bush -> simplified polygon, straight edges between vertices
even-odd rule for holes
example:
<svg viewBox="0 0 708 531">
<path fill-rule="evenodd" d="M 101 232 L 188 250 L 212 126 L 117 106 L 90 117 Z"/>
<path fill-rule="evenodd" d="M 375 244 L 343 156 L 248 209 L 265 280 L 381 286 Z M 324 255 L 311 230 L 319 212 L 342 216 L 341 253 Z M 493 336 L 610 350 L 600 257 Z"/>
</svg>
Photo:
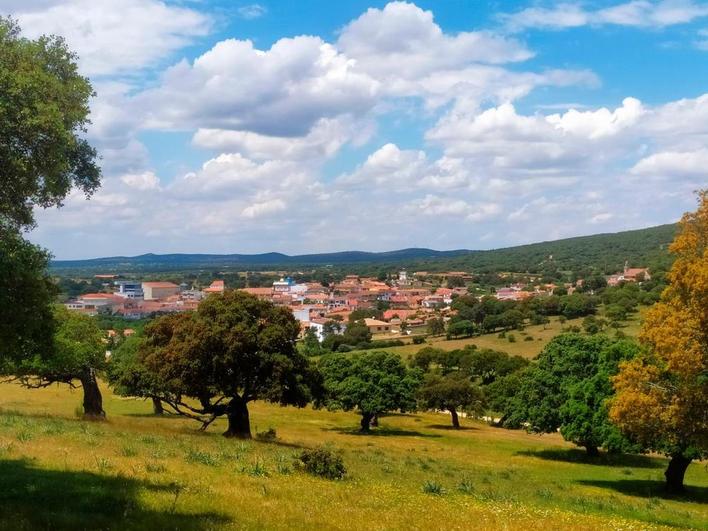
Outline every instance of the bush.
<svg viewBox="0 0 708 531">
<path fill-rule="evenodd" d="M 512 343 L 516 342 L 516 336 L 515 338 L 514 334 L 508 334 L 507 338 L 508 342 Z"/>
<path fill-rule="evenodd" d="M 256 439 L 263 441 L 273 441 L 277 439 L 277 434 L 275 429 L 271 427 L 268 430 L 256 433 Z"/>
<path fill-rule="evenodd" d="M 427 494 L 439 495 L 443 495 L 443 490 L 442 486 L 438 483 L 434 481 L 426 480 L 422 487 L 422 491 Z"/>
<path fill-rule="evenodd" d="M 412 342 L 416 345 L 422 344 L 425 342 L 425 338 L 421 336 L 415 336 L 417 337 L 413 337 Z"/>
<path fill-rule="evenodd" d="M 342 479 L 346 473 L 346 469 L 341 454 L 324 447 L 304 450 L 299 457 L 300 466 L 309 474 L 327 479 L 334 480 Z"/>
<path fill-rule="evenodd" d="M 534 338 L 531 336 L 526 336 L 524 339 L 524 341 L 534 341 Z"/>
<path fill-rule="evenodd" d="M 339 352 L 346 353 L 351 351 L 353 349 L 349 346 L 344 344 L 342 344 L 338 346 L 337 351 Z"/>
</svg>

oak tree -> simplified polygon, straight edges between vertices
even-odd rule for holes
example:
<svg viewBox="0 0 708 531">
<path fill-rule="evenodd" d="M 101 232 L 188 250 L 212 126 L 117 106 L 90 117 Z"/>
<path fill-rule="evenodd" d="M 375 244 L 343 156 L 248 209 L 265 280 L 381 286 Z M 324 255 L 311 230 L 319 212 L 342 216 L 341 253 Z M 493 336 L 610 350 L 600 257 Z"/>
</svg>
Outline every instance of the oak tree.
<svg viewBox="0 0 708 531">
<path fill-rule="evenodd" d="M 160 388 L 157 397 L 179 414 L 201 420 L 203 430 L 220 416 L 226 416 L 229 422 L 224 437 L 251 438 L 248 403 L 255 400 L 263 400 L 284 405 L 305 406 L 311 399 L 317 380 L 306 357 L 295 348 L 300 327 L 290 311 L 240 291 L 228 291 L 222 294 L 213 294 L 201 303 L 196 312 L 164 316 L 154 321 L 145 328 L 145 340 L 140 347 L 139 360 Z"/>
<path fill-rule="evenodd" d="M 383 413 L 398 410 L 403 412 L 415 410 L 416 404 L 415 396 L 422 374 L 417 369 L 408 370 L 398 355 L 385 352 L 369 352 L 358 355 L 332 354 L 324 356 L 320 361 L 319 368 L 323 378 L 324 390 L 324 404 L 330 409 L 342 409 L 346 411 L 357 409 L 361 415 L 361 431 L 366 433 L 370 431 L 372 420 Z"/>
<path fill-rule="evenodd" d="M 646 315 L 640 338 L 646 349 L 643 355 L 624 364 L 614 380 L 616 395 L 611 405 L 610 416 L 619 427 L 649 450 L 662 452 L 671 458 L 665 474 L 667 489 L 672 492 L 684 491 L 684 474 L 692 460 L 708 457 L 708 189 L 699 193 L 699 207 L 696 212 L 684 214 L 679 226 L 679 232 L 670 248 L 676 259 L 668 275 L 669 285 L 663 293 L 660 300 Z"/>
</svg>

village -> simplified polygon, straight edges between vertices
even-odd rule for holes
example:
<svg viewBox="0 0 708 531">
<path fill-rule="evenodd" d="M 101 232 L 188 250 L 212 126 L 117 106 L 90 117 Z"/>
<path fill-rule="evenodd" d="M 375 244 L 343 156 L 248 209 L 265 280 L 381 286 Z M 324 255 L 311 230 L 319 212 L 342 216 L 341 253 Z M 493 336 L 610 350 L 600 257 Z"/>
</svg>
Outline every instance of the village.
<svg viewBox="0 0 708 531">
<path fill-rule="evenodd" d="M 411 274 L 404 270 L 390 275 L 390 279 L 384 282 L 375 278 L 346 275 L 341 281 L 327 285 L 317 282 L 297 282 L 289 276 L 282 276 L 267 287 L 246 287 L 239 290 L 288 309 L 300 324 L 302 336 L 311 328 L 319 342 L 323 341 L 327 333 L 343 334 L 353 312 L 379 310 L 376 317 L 363 317 L 363 322 L 372 336 L 380 338 L 406 336 L 424 328 L 432 318 L 441 318 L 446 322 L 456 313 L 452 306 L 455 298 L 469 294 L 479 299 L 485 296 L 491 296 L 500 301 L 513 301 L 520 302 L 536 297 L 546 297 L 557 293 L 571 294 L 584 284 L 582 279 L 572 283 L 512 283 L 483 294 L 471 293 L 468 286 L 473 277 L 471 273 L 457 271 L 441 273 L 416 272 Z M 88 315 L 115 315 L 129 320 L 145 318 L 161 314 L 195 310 L 207 296 L 227 290 L 225 280 L 213 280 L 209 286 L 199 289 L 185 283 L 179 284 L 163 281 L 144 281 L 119 279 L 117 275 L 94 275 L 103 282 L 104 292 L 87 293 L 65 303 L 66 309 Z M 606 277 L 607 286 L 616 286 L 623 282 L 641 282 L 651 278 L 648 268 L 631 268 L 626 266 L 622 272 Z M 337 326 L 327 326 L 334 322 Z"/>
</svg>

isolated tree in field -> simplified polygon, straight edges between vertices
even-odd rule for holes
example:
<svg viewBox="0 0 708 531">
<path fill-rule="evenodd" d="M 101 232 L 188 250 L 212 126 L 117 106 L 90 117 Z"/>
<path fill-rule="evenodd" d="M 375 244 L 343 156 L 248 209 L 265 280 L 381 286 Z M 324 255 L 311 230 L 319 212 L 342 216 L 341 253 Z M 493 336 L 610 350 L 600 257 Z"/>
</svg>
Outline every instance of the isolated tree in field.
<svg viewBox="0 0 708 531">
<path fill-rule="evenodd" d="M 342 409 L 346 411 L 357 409 L 361 415 L 361 432 L 370 432 L 372 418 L 387 412 L 398 410 L 403 412 L 415 410 L 416 404 L 415 395 L 421 379 L 420 371 L 407 369 L 398 355 L 385 352 L 371 352 L 359 355 L 331 354 L 320 359 L 319 368 L 323 378 L 325 396 L 324 403 L 329 409 Z"/>
<path fill-rule="evenodd" d="M 624 364 L 614 380 L 617 395 L 611 403 L 610 418 L 623 430 L 647 449 L 664 453 L 671 458 L 665 474 L 667 489 L 672 492 L 682 492 L 685 472 L 692 460 L 708 457 L 708 189 L 699 193 L 700 205 L 696 212 L 685 214 L 681 220 L 679 232 L 670 248 L 676 259 L 668 276 L 670 284 L 661 296 L 661 300 L 647 313 L 640 337 L 641 342 L 647 347 L 643 355 Z"/>
<path fill-rule="evenodd" d="M 308 361 L 295 347 L 300 327 L 290 311 L 240 291 L 228 291 L 222 294 L 214 294 L 201 303 L 196 312 L 165 316 L 154 321 L 145 328 L 145 340 L 140 349 L 139 360 L 162 387 L 158 397 L 178 413 L 201 421 L 203 430 L 219 416 L 226 416 L 229 421 L 224 437 L 251 438 L 248 403 L 254 400 L 264 400 L 284 405 L 305 406 L 311 399 L 311 385 L 316 381 Z M 195 403 L 184 398 L 194 399 Z"/>
<path fill-rule="evenodd" d="M 448 410 L 451 415 L 452 426 L 457 429 L 460 425 L 458 412 L 477 415 L 482 413 L 484 404 L 483 395 L 479 387 L 471 382 L 469 378 L 460 372 L 445 374 L 427 373 L 418 393 L 420 405 L 423 409 L 432 410 Z"/>
<path fill-rule="evenodd" d="M 112 352 L 107 369 L 108 380 L 115 393 L 124 396 L 131 396 L 151 399 L 153 404 L 153 412 L 160 416 L 163 412 L 162 402 L 159 397 L 164 385 L 157 380 L 157 376 L 144 365 L 138 355 L 144 339 L 136 334 L 123 340 Z"/>
<path fill-rule="evenodd" d="M 106 366 L 104 335 L 93 318 L 67 310 L 62 307 L 55 307 L 54 315 L 55 328 L 51 348 L 47 350 L 5 366 L 4 371 L 23 385 L 30 388 L 46 387 L 55 383 L 63 383 L 73 386 L 78 381 L 83 389 L 83 413 L 86 418 L 97 419 L 105 417 L 97 376 Z"/>
<path fill-rule="evenodd" d="M 603 335 L 587 336 L 569 333 L 555 337 L 543 350 L 536 363 L 524 371 L 517 394 L 512 400 L 506 400 L 505 427 L 519 427 L 527 423 L 530 431 L 541 433 L 552 433 L 559 429 L 564 438 L 586 449 L 589 456 L 597 455 L 599 446 L 614 451 L 621 451 L 629 448 L 629 444 L 619 435 L 619 431 L 609 422 L 606 401 L 613 393 L 610 378 L 617 373 L 619 363 L 635 356 L 639 346 L 627 341 L 614 341 Z"/>
<path fill-rule="evenodd" d="M 428 320 L 427 325 L 427 330 L 430 335 L 435 336 L 441 335 L 445 333 L 445 323 L 443 317 L 435 317 Z"/>
<path fill-rule="evenodd" d="M 4 359 L 18 359 L 49 352 L 53 333 L 51 301 L 55 292 L 46 271 L 48 254 L 23 240 L 21 231 L 34 225 L 34 207 L 59 206 L 73 185 L 89 194 L 98 187 L 100 173 L 95 164 L 96 153 L 81 137 L 89 113 L 88 102 L 92 90 L 88 80 L 78 75 L 75 58 L 67 49 L 61 38 L 45 37 L 33 41 L 20 37 L 20 29 L 14 21 L 0 17 L 0 212 L 0 368 Z"/>
</svg>

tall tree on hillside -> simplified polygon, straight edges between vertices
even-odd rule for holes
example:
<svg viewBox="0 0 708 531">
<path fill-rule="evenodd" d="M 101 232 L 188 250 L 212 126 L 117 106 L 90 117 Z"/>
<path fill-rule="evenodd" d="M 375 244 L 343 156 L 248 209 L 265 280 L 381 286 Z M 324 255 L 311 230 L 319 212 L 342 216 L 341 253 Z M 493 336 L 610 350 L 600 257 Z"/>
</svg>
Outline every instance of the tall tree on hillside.
<svg viewBox="0 0 708 531">
<path fill-rule="evenodd" d="M 196 312 L 164 316 L 154 321 L 145 328 L 145 341 L 141 344 L 138 360 L 148 372 L 140 378 L 148 377 L 159 386 L 157 396 L 177 413 L 201 421 L 203 429 L 220 416 L 227 416 L 228 424 L 224 437 L 251 438 L 248 403 L 255 400 L 264 400 L 285 405 L 305 406 L 312 398 L 318 380 L 306 357 L 299 353 L 295 343 L 299 333 L 299 326 L 289 310 L 239 291 L 228 291 L 222 294 L 214 294 L 201 303 Z"/>
<path fill-rule="evenodd" d="M 361 415 L 361 431 L 366 433 L 370 431 L 372 420 L 380 415 L 390 411 L 412 411 L 416 408 L 415 394 L 420 383 L 421 375 L 420 371 L 407 369 L 398 355 L 385 352 L 370 352 L 359 355 L 330 354 L 323 357 L 318 365 L 324 380 L 324 404 L 331 409 L 342 409 L 346 411 L 357 409 Z"/>
<path fill-rule="evenodd" d="M 418 394 L 422 408 L 430 410 L 446 410 L 450 412 L 452 425 L 455 429 L 460 429 L 459 412 L 477 415 L 483 413 L 484 399 L 483 394 L 479 386 L 472 383 L 469 377 L 459 372 L 454 372 L 443 375 L 438 373 L 427 373 Z"/>
<path fill-rule="evenodd" d="M 159 396 L 163 386 L 154 373 L 148 370 L 139 357 L 139 352 L 144 340 L 141 336 L 133 335 L 123 340 L 112 352 L 108 365 L 107 374 L 109 383 L 117 394 L 124 396 L 131 396 L 151 399 L 153 404 L 153 412 L 157 415 L 163 414 L 163 406 Z"/>
<path fill-rule="evenodd" d="M 692 460 L 708 457 L 708 189 L 699 193 L 700 206 L 696 212 L 685 214 L 681 220 L 679 232 L 670 248 L 677 258 L 668 276 L 670 284 L 661 296 L 661 300 L 647 313 L 640 339 L 647 348 L 642 356 L 623 365 L 614 382 L 617 395 L 612 402 L 610 413 L 612 419 L 623 430 L 650 450 L 662 452 L 671 458 L 665 474 L 667 490 L 674 492 L 684 491 L 684 474 Z"/>
<path fill-rule="evenodd" d="M 14 21 L 0 17 L 0 360 L 26 358 L 38 353 L 46 354 L 51 350 L 53 329 L 50 304 L 54 292 L 46 271 L 49 255 L 37 247 L 22 240 L 21 231 L 34 225 L 34 207 L 60 206 L 73 185 L 90 195 L 99 185 L 100 172 L 95 163 L 96 153 L 82 136 L 88 122 L 89 102 L 92 91 L 89 81 L 78 74 L 75 55 L 70 52 L 61 38 L 47 37 L 31 40 L 21 37 L 19 27 Z"/>
<path fill-rule="evenodd" d="M 63 383 L 72 386 L 78 381 L 83 389 L 83 416 L 90 419 L 100 419 L 105 417 L 101 394 L 98 384 L 98 373 L 104 369 L 106 364 L 104 333 L 93 318 L 67 310 L 59 306 L 54 309 L 55 328 L 52 347 L 47 351 L 38 353 L 15 362 L 5 364 L 4 371 L 25 386 L 31 388 L 46 387 L 55 383 Z"/>
<path fill-rule="evenodd" d="M 522 373 L 517 393 L 511 400 L 504 400 L 504 427 L 517 427 L 527 425 L 530 431 L 541 433 L 552 433 L 559 429 L 564 438 L 586 449 L 589 456 L 597 455 L 599 446 L 615 452 L 631 449 L 630 444 L 619 435 L 619 431 L 608 420 L 606 400 L 613 394 L 610 378 L 617 373 L 619 363 L 635 356 L 639 347 L 628 341 L 614 341 L 603 335 L 588 336 L 576 334 L 564 334 L 554 338 L 544 349 L 535 363 Z"/>
</svg>

